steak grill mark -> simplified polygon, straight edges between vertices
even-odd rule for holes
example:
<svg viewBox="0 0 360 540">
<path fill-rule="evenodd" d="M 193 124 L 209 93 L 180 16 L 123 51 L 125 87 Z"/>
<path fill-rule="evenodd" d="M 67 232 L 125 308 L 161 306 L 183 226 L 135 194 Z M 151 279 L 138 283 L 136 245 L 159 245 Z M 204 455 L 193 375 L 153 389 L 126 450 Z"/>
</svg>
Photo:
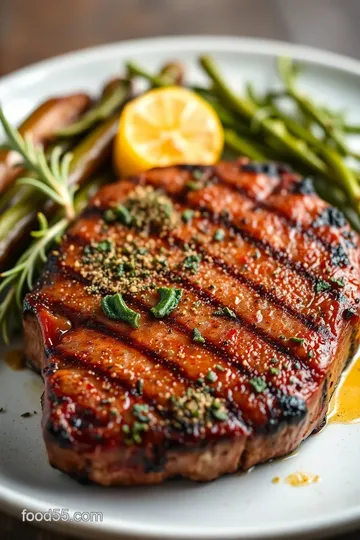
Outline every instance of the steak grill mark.
<svg viewBox="0 0 360 540">
<path fill-rule="evenodd" d="M 256 237 L 233 221 L 227 216 L 218 215 L 207 206 L 194 204 L 186 198 L 188 191 L 184 188 L 181 193 L 176 195 L 163 188 L 163 186 L 159 186 L 160 190 L 165 192 L 171 200 L 194 210 L 199 210 L 205 212 L 210 220 L 212 225 L 220 225 L 228 230 L 232 229 L 237 234 L 244 240 L 256 248 L 260 249 L 274 260 L 278 262 L 309 281 L 311 287 L 315 287 L 319 280 L 323 280 L 323 277 L 313 274 L 306 269 L 301 262 L 292 260 L 285 252 L 273 247 L 270 243 Z M 314 321 L 298 312 L 291 306 L 287 305 L 281 300 L 267 290 L 268 299 L 278 305 L 313 329 L 322 331 L 320 325 L 316 325 Z M 90 206 L 84 212 L 83 217 L 102 214 L 109 206 Z M 338 300 L 338 290 L 332 289 L 327 292 L 336 300 Z M 141 185 L 141 179 L 137 177 L 131 177 L 129 180 L 135 185 Z M 241 275 L 236 269 L 229 267 L 231 274 L 236 278 Z M 350 309 L 353 306 L 347 297 L 343 295 L 343 300 Z M 333 259 L 334 246 L 329 245 L 329 254 Z M 254 290 L 253 284 L 248 280 L 249 286 Z M 180 246 L 183 241 L 175 238 Z M 266 293 L 262 287 L 261 294 Z M 244 280 L 249 278 L 243 276 Z M 220 266 L 224 263 L 220 262 Z"/>
<path fill-rule="evenodd" d="M 193 250 L 198 254 L 209 256 L 214 266 L 244 285 L 249 289 L 253 291 L 263 298 L 267 299 L 272 304 L 276 305 L 310 329 L 325 337 L 330 337 L 330 333 L 327 327 L 318 323 L 313 319 L 297 311 L 294 307 L 278 297 L 272 292 L 268 290 L 261 284 L 255 282 L 243 274 L 239 268 L 234 265 L 231 265 L 219 256 L 210 254 L 202 244 L 201 248 Z M 106 206 L 102 207 L 92 206 L 82 215 L 83 219 L 94 216 L 100 216 L 110 207 Z M 170 247 L 170 239 L 178 247 L 183 249 L 187 243 L 173 233 L 169 233 L 167 238 L 162 238 L 167 247 Z M 68 233 L 67 238 L 75 243 L 86 245 L 87 242 L 80 236 Z M 213 215 L 213 222 L 224 226 L 228 228 L 233 226 L 224 221 L 217 219 Z M 318 278 L 314 276 L 311 277 L 312 286 L 317 282 Z M 262 247 L 267 254 L 269 254 L 266 248 L 257 243 L 255 247 Z M 337 291 L 330 291 L 337 301 Z M 344 300 L 350 306 L 352 306 L 345 296 Z"/>
<path fill-rule="evenodd" d="M 227 350 L 212 343 L 208 342 L 208 350 L 226 362 L 240 370 L 243 374 L 249 378 L 253 377 L 257 373 L 247 369 L 237 361 L 231 358 Z M 172 317 L 167 319 L 166 323 L 184 333 L 191 339 L 193 330 L 176 320 L 176 313 Z M 273 395 L 281 406 L 290 396 L 279 391 L 279 389 L 273 387 L 273 381 L 270 381 L 269 389 L 269 393 Z M 294 354 L 288 351 L 277 342 L 269 342 L 272 349 L 275 348 L 275 351 L 280 352 L 289 357 L 291 361 L 299 361 Z M 61 271 L 65 271 L 72 278 L 84 283 L 86 282 L 74 269 L 67 267 L 61 267 Z M 146 306 L 142 303 L 136 300 L 129 295 L 124 295 L 129 304 L 131 304 L 133 308 L 138 309 L 146 310 Z M 108 329 L 101 323 L 91 323 L 91 327 L 107 333 Z M 214 307 L 223 307 L 223 304 L 217 302 L 212 298 L 208 297 L 205 292 L 205 300 L 211 302 Z M 57 306 L 50 303 L 50 307 L 56 311 L 63 308 L 61 301 Z M 152 350 L 146 349 L 146 352 L 140 344 L 143 353 L 152 355 Z M 135 346 L 134 342 L 128 343 L 140 350 L 138 344 Z M 196 289 L 195 292 L 201 295 L 201 290 Z M 111 329 L 109 335 L 116 337 Z M 307 364 L 304 369 L 310 374 Z M 159 362 L 160 357 L 152 357 Z M 257 331 L 254 331 L 255 336 L 258 337 Z M 160 361 L 164 364 L 164 358 Z M 182 372 L 182 378 L 186 375 Z M 72 318 L 76 320 L 75 314 Z M 90 322 L 86 321 L 88 327 Z M 52 264 L 53 271 L 55 265 Z M 66 311 L 65 315 L 70 315 Z M 80 314 L 76 315 L 81 318 Z M 255 329 L 249 328 L 253 331 Z M 171 366 L 167 364 L 168 368 Z"/>
<path fill-rule="evenodd" d="M 282 343 L 255 325 L 248 322 L 235 310 L 236 318 L 234 322 L 252 333 L 256 338 L 260 339 L 269 345 L 275 352 L 279 352 L 288 357 L 292 363 L 300 363 L 301 367 L 305 368 L 311 374 L 309 367 L 302 357 L 298 356 L 293 350 L 287 347 Z M 210 293 L 203 289 L 198 285 L 189 281 L 185 276 L 181 275 L 181 286 L 187 290 L 192 292 L 200 299 L 217 309 L 223 309 L 227 307 L 225 304 L 218 300 Z M 83 284 L 90 284 L 90 282 L 81 276 L 75 269 L 68 266 L 61 265 L 57 270 L 65 273 Z M 123 297 L 134 306 L 143 309 L 147 307 L 130 294 L 124 292 Z M 183 328 L 182 332 L 185 332 L 185 327 L 176 321 L 176 312 L 166 321 L 170 324 L 176 324 Z M 83 245 L 83 238 L 72 234 L 71 239 L 72 244 L 80 243 Z M 222 352 L 216 354 L 222 355 L 228 358 L 229 352 L 223 349 L 219 349 L 219 345 L 213 345 L 218 350 Z M 164 277 L 176 275 L 180 276 L 178 272 L 165 272 Z M 186 332 L 191 338 L 192 329 L 187 328 Z M 109 294 L 109 291 L 103 290 L 104 295 Z"/>
<path fill-rule="evenodd" d="M 310 238 L 318 242 L 331 254 L 335 246 L 331 244 L 314 230 L 313 226 L 311 225 L 307 228 L 302 227 L 301 225 L 288 217 L 281 209 L 270 204 L 264 201 L 260 201 L 257 197 L 253 195 L 245 188 L 229 181 L 218 171 L 216 167 L 205 167 L 201 170 L 211 169 L 211 177 L 215 182 L 227 187 L 229 190 L 239 194 L 244 198 L 254 203 L 253 210 L 262 209 L 276 215 L 284 221 L 289 227 L 298 231 L 306 235 Z M 279 181 L 268 195 L 269 197 L 278 191 L 281 187 L 282 172 L 277 171 L 277 175 Z M 342 214 L 342 219 L 339 218 L 336 226 L 341 227 L 345 226 L 348 223 Z M 337 209 L 326 208 L 327 212 L 331 211 L 339 213 Z M 188 170 L 192 172 L 186 165 L 185 167 L 179 166 L 184 170 Z M 240 171 L 244 170 L 243 165 L 239 164 Z M 263 174 L 268 174 L 265 170 Z M 255 174 L 259 171 L 253 171 Z M 317 226 L 315 220 L 314 225 Z"/>
<path fill-rule="evenodd" d="M 180 382 L 184 382 L 193 388 L 199 388 L 198 384 L 177 364 L 169 360 L 149 347 L 144 346 L 135 339 L 112 329 L 95 317 L 84 317 L 81 312 L 64 305 L 63 301 L 50 299 L 45 296 L 45 300 L 48 307 L 52 312 L 68 318 L 72 323 L 73 330 L 83 325 L 99 334 L 104 334 L 138 351 L 145 356 L 153 363 L 157 363 L 172 373 Z M 274 404 L 279 411 L 279 417 L 275 416 L 275 406 L 269 409 L 269 424 L 265 426 L 253 426 L 257 431 L 269 433 L 275 431 L 283 419 L 288 417 L 289 403 L 294 403 L 293 410 L 293 422 L 301 421 L 306 411 L 303 400 L 282 392 L 273 385 L 272 380 L 266 388 L 275 400 Z M 256 374 L 235 360 L 231 359 L 223 349 L 209 343 L 206 348 L 224 362 L 238 369 L 248 380 Z M 224 399 L 230 412 L 246 427 L 252 425 L 243 418 L 241 410 L 234 401 L 220 395 L 214 388 L 213 395 Z M 110 384 L 114 379 L 105 371 L 99 367 L 76 359 L 78 364 L 94 372 L 104 379 L 105 376 Z M 173 318 L 166 319 L 168 325 L 173 327 L 191 337 L 191 330 Z M 56 354 L 63 360 L 75 358 L 59 350 L 59 344 L 54 348 L 48 350 L 48 354 Z M 136 390 L 123 381 L 120 377 L 116 377 L 114 383 L 119 385 L 130 391 Z M 141 302 L 134 301 L 129 298 L 134 308 L 143 309 L 142 315 L 146 314 L 146 310 Z M 140 396 L 156 408 L 158 403 L 144 393 Z"/>
</svg>

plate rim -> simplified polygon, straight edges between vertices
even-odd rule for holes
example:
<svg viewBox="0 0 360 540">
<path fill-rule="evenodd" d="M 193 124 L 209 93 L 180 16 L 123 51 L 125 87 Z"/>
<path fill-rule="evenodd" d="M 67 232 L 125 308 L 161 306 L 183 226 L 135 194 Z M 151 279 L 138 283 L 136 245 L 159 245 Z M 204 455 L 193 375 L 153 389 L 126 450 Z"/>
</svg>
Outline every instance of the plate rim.
<svg viewBox="0 0 360 540">
<path fill-rule="evenodd" d="M 328 67 L 360 77 L 360 61 L 347 56 L 309 46 L 289 43 L 284 41 L 232 36 L 212 35 L 181 35 L 125 40 L 83 49 L 49 58 L 22 68 L 0 78 L 0 98 L 3 99 L 2 92 L 6 96 L 23 81 L 39 78 L 44 73 L 68 66 L 73 69 L 79 65 L 90 63 L 100 57 L 109 55 L 126 48 L 129 56 L 150 47 L 153 52 L 169 47 L 170 55 L 177 46 L 183 51 L 190 52 L 196 48 L 209 49 L 220 52 L 259 54 L 272 57 L 285 54 L 310 63 Z M 101 532 L 113 537 L 141 538 L 164 540 L 170 538 L 178 540 L 215 540 L 220 538 L 219 533 L 203 526 L 198 530 L 192 528 L 174 536 L 174 531 L 160 525 L 153 526 L 137 524 L 130 525 L 111 518 L 103 522 L 95 523 L 47 522 L 34 523 L 40 527 L 47 527 L 66 533 L 95 537 Z M 295 521 L 290 525 L 275 524 L 272 530 L 259 533 L 251 529 L 230 529 L 225 536 L 221 535 L 222 540 L 278 540 L 288 538 L 297 538 L 305 534 L 310 538 L 348 531 L 360 525 L 360 505 L 325 518 L 313 519 L 310 523 L 304 525 L 303 521 Z M 0 509 L 16 517 L 23 508 L 36 512 L 47 511 L 46 503 L 23 495 L 19 498 L 19 491 L 0 484 Z"/>
<path fill-rule="evenodd" d="M 179 36 L 163 36 L 119 41 L 72 51 L 36 62 L 0 77 L 0 92 L 7 86 L 17 85 L 22 78 L 33 77 L 41 71 L 47 68 L 53 69 L 55 65 L 59 67 L 69 62 L 75 65 L 85 63 L 94 58 L 114 52 L 120 48 L 127 48 L 130 56 L 137 49 L 143 49 L 150 46 L 153 50 L 162 48 L 168 44 L 181 46 L 183 50 L 191 51 L 197 45 L 211 49 L 216 48 L 217 52 L 229 51 L 236 52 L 246 52 L 256 54 L 260 53 L 267 56 L 282 55 L 286 52 L 296 59 L 306 61 L 312 64 L 318 64 L 360 76 L 360 60 L 348 56 L 306 45 L 300 45 L 280 40 L 274 40 L 258 38 L 217 35 L 183 35 Z"/>
</svg>

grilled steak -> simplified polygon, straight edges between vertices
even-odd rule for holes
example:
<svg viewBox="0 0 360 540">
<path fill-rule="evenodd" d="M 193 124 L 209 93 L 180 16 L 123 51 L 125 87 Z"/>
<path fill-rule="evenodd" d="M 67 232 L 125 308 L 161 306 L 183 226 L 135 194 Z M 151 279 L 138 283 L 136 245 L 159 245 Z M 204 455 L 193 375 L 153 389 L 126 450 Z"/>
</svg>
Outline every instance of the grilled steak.
<svg viewBox="0 0 360 540">
<path fill-rule="evenodd" d="M 244 159 L 211 167 L 181 166 L 154 170 L 103 188 L 67 233 L 59 249 L 51 253 L 45 271 L 35 290 L 27 295 L 24 307 L 24 324 L 27 358 L 44 374 L 43 432 L 51 465 L 79 479 L 105 484 L 151 484 L 179 475 L 196 480 L 209 480 L 291 452 L 321 424 L 342 370 L 358 344 L 359 294 L 359 241 L 340 212 L 325 203 L 314 193 L 310 179 L 300 179 L 283 166 L 255 164 Z"/>
</svg>

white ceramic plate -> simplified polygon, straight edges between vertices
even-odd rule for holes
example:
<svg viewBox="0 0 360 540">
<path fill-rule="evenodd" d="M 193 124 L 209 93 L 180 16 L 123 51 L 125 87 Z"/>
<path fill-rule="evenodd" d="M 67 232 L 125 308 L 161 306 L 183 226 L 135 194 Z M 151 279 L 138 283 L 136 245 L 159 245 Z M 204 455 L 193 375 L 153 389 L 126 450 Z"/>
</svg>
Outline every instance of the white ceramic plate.
<svg viewBox="0 0 360 540">
<path fill-rule="evenodd" d="M 303 444 L 296 456 L 259 467 L 245 475 L 233 475 L 208 484 L 198 484 L 182 481 L 173 481 L 157 487 L 108 489 L 82 486 L 51 468 L 47 462 L 40 429 L 40 415 L 22 419 L 21 414 L 26 411 L 40 411 L 41 379 L 31 372 L 13 372 L 0 360 L 0 407 L 5 407 L 8 412 L 0 415 L 0 506 L 20 518 L 22 508 L 44 512 L 51 508 L 69 509 L 70 514 L 75 511 L 95 511 L 103 513 L 104 520 L 97 523 L 54 522 L 49 525 L 89 537 L 132 537 L 164 539 L 277 539 L 291 537 L 310 537 L 332 534 L 360 525 L 360 469 L 359 465 L 360 425 L 332 425 Z M 166 59 L 179 58 L 187 64 L 191 80 L 201 83 L 202 75 L 196 67 L 196 58 L 202 51 L 213 54 L 229 80 L 238 88 L 247 80 L 252 80 L 259 89 L 273 83 L 276 75 L 274 58 L 281 53 L 306 61 L 307 67 L 303 85 L 315 96 L 335 107 L 350 109 L 352 121 L 360 123 L 360 62 L 307 48 L 272 42 L 234 38 L 184 37 L 128 42 L 101 47 L 44 62 L 4 78 L 0 83 L 0 99 L 10 120 L 17 122 L 38 102 L 49 96 L 79 89 L 98 91 L 103 81 L 118 71 L 125 59 L 136 59 L 152 71 Z M 273 485 L 270 480 L 275 476 L 283 477 L 298 470 L 320 475 L 321 483 L 297 489 L 283 483 Z"/>
</svg>

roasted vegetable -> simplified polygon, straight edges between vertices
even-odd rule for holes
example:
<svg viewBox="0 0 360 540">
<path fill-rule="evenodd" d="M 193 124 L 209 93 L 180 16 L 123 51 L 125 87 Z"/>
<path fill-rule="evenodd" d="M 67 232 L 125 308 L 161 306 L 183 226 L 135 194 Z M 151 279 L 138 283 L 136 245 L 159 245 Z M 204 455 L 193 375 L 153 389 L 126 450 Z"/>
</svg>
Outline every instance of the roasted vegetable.
<svg viewBox="0 0 360 540">
<path fill-rule="evenodd" d="M 34 144 L 40 144 L 45 145 L 53 139 L 58 130 L 76 120 L 83 112 L 87 110 L 91 102 L 90 97 L 86 94 L 73 94 L 68 96 L 50 99 L 46 101 L 33 111 L 27 119 L 23 122 L 19 128 L 19 132 L 22 136 L 26 135 L 30 136 Z M 5 191 L 24 170 L 21 166 L 15 166 L 19 161 L 18 156 L 13 152 L 5 149 L 0 151 L 0 205 L 2 206 L 1 196 L 5 193 Z"/>
</svg>

